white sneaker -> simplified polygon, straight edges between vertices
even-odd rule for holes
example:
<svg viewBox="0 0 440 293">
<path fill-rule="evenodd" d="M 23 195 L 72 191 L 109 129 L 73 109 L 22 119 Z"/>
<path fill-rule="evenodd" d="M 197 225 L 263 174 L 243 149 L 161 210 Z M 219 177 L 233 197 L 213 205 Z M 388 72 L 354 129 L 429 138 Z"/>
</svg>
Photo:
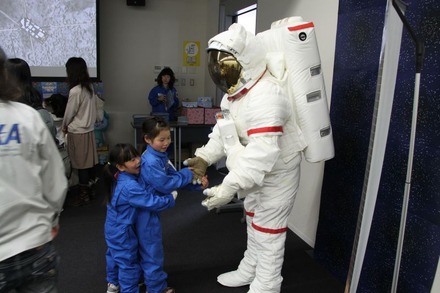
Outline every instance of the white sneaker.
<svg viewBox="0 0 440 293">
<path fill-rule="evenodd" d="M 253 280 L 253 279 L 242 276 L 238 270 L 237 270 L 229 272 L 219 275 L 216 280 L 222 285 L 228 287 L 239 287 L 251 284 Z"/>
<path fill-rule="evenodd" d="M 119 293 L 119 286 L 115 285 L 111 283 L 108 283 L 107 288 L 107 293 Z"/>
</svg>

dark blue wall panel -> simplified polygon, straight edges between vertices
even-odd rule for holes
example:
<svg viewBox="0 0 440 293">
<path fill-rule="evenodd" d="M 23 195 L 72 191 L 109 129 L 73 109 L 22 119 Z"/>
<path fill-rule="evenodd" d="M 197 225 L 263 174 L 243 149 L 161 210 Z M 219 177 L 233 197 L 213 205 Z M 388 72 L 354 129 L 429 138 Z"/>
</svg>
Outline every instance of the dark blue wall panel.
<svg viewBox="0 0 440 293">
<path fill-rule="evenodd" d="M 331 115 L 336 154 L 335 158 L 326 163 L 322 192 L 320 215 L 315 247 L 315 257 L 341 280 L 345 280 L 348 271 L 363 185 L 370 135 L 385 12 L 387 0 L 367 1 L 340 0 L 331 111 Z M 428 0 L 407 0 L 408 7 L 405 15 L 426 47 L 425 61 L 421 76 L 419 108 L 412 182 L 407 223 L 400 274 L 398 292 L 430 292 L 440 252 L 440 112 L 440 1 Z M 391 288 L 405 182 L 411 122 L 415 73 L 415 47 L 408 33 L 404 31 L 390 128 L 378 196 L 358 292 L 389 292 Z"/>
</svg>

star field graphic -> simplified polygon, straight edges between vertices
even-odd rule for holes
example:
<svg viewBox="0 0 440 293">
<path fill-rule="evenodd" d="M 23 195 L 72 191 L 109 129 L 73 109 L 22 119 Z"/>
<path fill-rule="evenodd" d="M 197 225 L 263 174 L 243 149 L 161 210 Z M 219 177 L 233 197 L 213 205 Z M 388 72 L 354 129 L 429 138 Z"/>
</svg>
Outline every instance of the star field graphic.
<svg viewBox="0 0 440 293">
<path fill-rule="evenodd" d="M 331 117 L 336 156 L 326 163 L 322 191 L 320 215 L 314 255 L 324 266 L 344 282 L 348 271 L 361 198 L 369 144 L 386 5 L 386 0 L 366 1 L 340 0 L 331 110 Z M 417 127 L 410 196 L 398 287 L 398 292 L 430 292 L 440 253 L 440 109 L 440 2 L 433 0 L 407 1 L 406 17 L 417 35 L 424 42 L 425 48 L 424 64 L 421 73 Z M 415 46 L 405 28 L 403 33 L 394 101 L 380 185 L 368 244 L 357 292 L 390 292 L 392 281 L 407 167 L 416 69 Z"/>
</svg>

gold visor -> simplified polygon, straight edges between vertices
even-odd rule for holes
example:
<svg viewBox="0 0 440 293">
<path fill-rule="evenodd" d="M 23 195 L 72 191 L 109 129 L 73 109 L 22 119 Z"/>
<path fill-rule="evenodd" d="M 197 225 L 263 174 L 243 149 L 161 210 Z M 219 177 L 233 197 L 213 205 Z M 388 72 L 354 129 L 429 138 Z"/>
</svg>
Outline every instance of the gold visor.
<svg viewBox="0 0 440 293">
<path fill-rule="evenodd" d="M 223 51 L 215 50 L 208 50 L 208 68 L 210 75 L 216 86 L 224 92 L 227 93 L 238 84 L 242 68 L 242 67 L 232 54 Z"/>
</svg>

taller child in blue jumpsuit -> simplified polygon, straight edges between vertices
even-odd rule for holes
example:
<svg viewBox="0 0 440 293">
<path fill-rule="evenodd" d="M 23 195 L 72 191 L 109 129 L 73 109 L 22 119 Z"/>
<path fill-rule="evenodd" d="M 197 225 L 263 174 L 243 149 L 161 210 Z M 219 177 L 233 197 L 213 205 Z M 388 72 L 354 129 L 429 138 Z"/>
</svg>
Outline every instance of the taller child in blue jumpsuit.
<svg viewBox="0 0 440 293">
<path fill-rule="evenodd" d="M 119 283 L 120 293 L 138 293 L 138 284 L 141 274 L 138 253 L 138 238 L 134 226 L 135 225 L 137 208 L 141 210 L 149 211 L 157 213 L 166 209 L 174 206 L 177 193 L 162 195 L 156 195 L 147 191 L 138 181 L 138 177 L 140 170 L 140 156 L 136 149 L 130 144 L 118 144 L 109 152 L 109 162 L 103 169 L 104 179 L 107 189 L 105 190 L 108 201 L 105 225 L 105 237 L 108 248 L 106 255 L 107 263 L 107 281 L 109 282 L 107 292 L 117 292 Z"/>
<path fill-rule="evenodd" d="M 145 185 L 147 192 L 155 194 L 168 194 L 172 191 L 184 187 L 188 189 L 200 191 L 208 186 L 208 182 L 207 177 L 202 178 L 201 185 L 192 185 L 193 174 L 191 170 L 187 168 L 177 171 L 168 159 L 167 150 L 171 141 L 170 128 L 163 118 L 157 117 L 149 119 L 145 120 L 142 126 L 144 136 L 144 140 L 148 145 L 146 151 L 142 154 L 141 173 L 141 178 Z M 163 269 L 164 255 L 162 241 L 162 234 L 160 222 L 159 213 L 143 209 L 138 209 L 138 219 L 136 227 L 139 237 L 139 248 L 141 259 L 141 265 L 144 275 L 144 279 L 149 293 L 170 293 L 175 292 L 173 288 L 167 287 L 167 275 Z"/>
</svg>

